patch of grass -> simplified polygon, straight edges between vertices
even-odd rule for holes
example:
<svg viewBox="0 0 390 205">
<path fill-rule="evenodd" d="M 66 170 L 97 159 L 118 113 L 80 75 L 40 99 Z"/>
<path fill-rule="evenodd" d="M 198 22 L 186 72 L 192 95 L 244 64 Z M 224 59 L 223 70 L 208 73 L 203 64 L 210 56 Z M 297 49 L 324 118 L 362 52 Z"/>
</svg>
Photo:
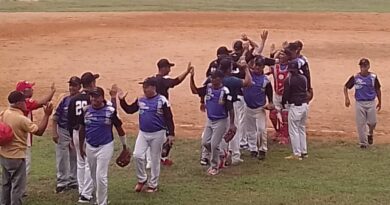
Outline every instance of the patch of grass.
<svg viewBox="0 0 390 205">
<path fill-rule="evenodd" d="M 324 11 L 347 12 L 390 12 L 390 1 L 386 0 L 293 0 L 295 1 L 287 0 L 234 0 L 109 0 L 42 0 L 29 2 L 27 1 L 22 1 L 0 0 L 0 11 L 13 12 L 21 12 L 30 11 L 34 12 L 41 11 L 41 12 L 48 11 L 94 11 L 98 12 L 103 11 Z"/>
<path fill-rule="evenodd" d="M 199 166 L 199 140 L 178 140 L 172 153 L 175 164 L 171 167 L 162 169 L 159 192 L 154 194 L 134 193 L 133 188 L 136 182 L 133 162 L 129 168 L 120 168 L 114 165 L 114 158 L 111 162 L 109 181 L 109 199 L 114 205 L 127 204 L 257 204 L 295 204 L 299 205 L 346 204 L 387 204 L 390 199 L 390 195 L 386 194 L 390 191 L 389 165 L 390 161 L 389 155 L 390 145 L 378 145 L 366 150 L 361 150 L 354 144 L 341 143 L 335 142 L 323 143 L 315 141 L 309 145 L 310 158 L 303 161 L 288 161 L 283 158 L 290 154 L 290 148 L 278 145 L 271 145 L 266 161 L 262 162 L 250 158 L 249 153 L 244 152 L 244 163 L 239 166 L 232 167 L 222 170 L 220 175 L 214 177 L 206 176 L 206 168 Z M 61 205 L 75 204 L 77 197 L 77 192 L 69 192 L 62 194 L 55 194 L 55 159 L 54 146 L 50 140 L 44 138 L 35 141 L 33 152 L 33 163 L 31 175 L 29 176 L 28 197 L 25 204 L 33 205 L 50 205 L 54 204 Z M 114 157 L 118 156 L 120 150 L 117 142 L 116 151 Z"/>
</svg>

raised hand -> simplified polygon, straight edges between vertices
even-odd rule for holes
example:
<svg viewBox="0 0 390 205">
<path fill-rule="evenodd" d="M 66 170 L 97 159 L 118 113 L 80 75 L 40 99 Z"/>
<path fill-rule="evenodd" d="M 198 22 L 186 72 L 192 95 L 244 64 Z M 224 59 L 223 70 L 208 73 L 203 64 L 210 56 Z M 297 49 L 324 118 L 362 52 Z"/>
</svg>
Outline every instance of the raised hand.
<svg viewBox="0 0 390 205">
<path fill-rule="evenodd" d="M 53 111 L 53 107 L 54 107 L 52 103 L 50 102 L 48 103 L 43 107 L 45 115 L 50 116 L 51 115 Z"/>
<path fill-rule="evenodd" d="M 268 36 L 268 31 L 266 30 L 264 30 L 261 34 L 260 36 L 262 41 L 265 42 L 267 40 Z"/>
<path fill-rule="evenodd" d="M 108 88 L 109 93 L 112 98 L 115 98 L 117 96 L 118 90 L 119 89 L 117 85 L 118 84 L 113 84 L 111 88 Z"/>
<path fill-rule="evenodd" d="M 248 36 L 244 33 L 242 33 L 241 36 L 241 40 L 246 41 L 250 40 L 249 39 Z"/>
<path fill-rule="evenodd" d="M 123 90 L 118 87 L 117 90 L 117 94 L 119 99 L 122 100 L 127 96 L 128 92 L 124 93 Z"/>
</svg>

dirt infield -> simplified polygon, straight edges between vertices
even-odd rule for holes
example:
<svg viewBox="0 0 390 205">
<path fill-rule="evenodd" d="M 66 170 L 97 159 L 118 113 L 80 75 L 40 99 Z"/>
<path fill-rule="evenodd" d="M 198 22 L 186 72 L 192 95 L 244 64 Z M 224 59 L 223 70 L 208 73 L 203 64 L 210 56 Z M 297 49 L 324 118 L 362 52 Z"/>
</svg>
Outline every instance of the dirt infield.
<svg viewBox="0 0 390 205">
<path fill-rule="evenodd" d="M 217 47 L 223 45 L 231 46 L 231 42 L 245 32 L 251 37 L 258 39 L 261 29 L 268 29 L 270 32 L 265 51 L 267 55 L 271 43 L 280 43 L 285 40 L 302 39 L 305 45 L 303 53 L 308 57 L 311 68 L 315 98 L 310 107 L 309 126 L 310 136 L 327 137 L 355 137 L 355 129 L 353 108 L 345 109 L 342 88 L 348 77 L 358 71 L 357 60 L 364 56 L 372 60 L 372 71 L 377 73 L 382 84 L 383 107 L 378 116 L 377 136 L 381 142 L 390 141 L 384 137 L 390 133 L 390 127 L 385 124 L 390 121 L 390 115 L 387 104 L 390 75 L 385 73 L 390 55 L 390 14 L 317 13 L 246 13 L 242 12 L 200 13 L 175 13 L 0 13 L 0 105 L 3 109 L 6 105 L 6 95 L 14 86 L 16 81 L 24 79 L 36 82 L 36 97 L 48 90 L 51 82 L 55 82 L 58 88 L 57 96 L 66 90 L 66 82 L 71 75 L 79 75 L 84 71 L 93 71 L 101 74 L 98 84 L 107 88 L 114 82 L 130 92 L 127 100 L 131 101 L 142 92 L 137 82 L 148 76 L 154 74 L 157 70 L 155 64 L 159 58 L 166 57 L 176 63 L 171 76 L 175 76 L 183 71 L 190 60 L 196 67 L 196 77 L 199 85 L 202 81 L 209 62 L 215 58 Z M 184 137 L 198 137 L 204 123 L 205 115 L 198 110 L 199 99 L 190 93 L 188 78 L 184 83 L 171 91 L 171 100 L 178 129 L 178 135 Z M 136 132 L 136 116 L 127 116 L 121 113 L 132 133 Z"/>
</svg>

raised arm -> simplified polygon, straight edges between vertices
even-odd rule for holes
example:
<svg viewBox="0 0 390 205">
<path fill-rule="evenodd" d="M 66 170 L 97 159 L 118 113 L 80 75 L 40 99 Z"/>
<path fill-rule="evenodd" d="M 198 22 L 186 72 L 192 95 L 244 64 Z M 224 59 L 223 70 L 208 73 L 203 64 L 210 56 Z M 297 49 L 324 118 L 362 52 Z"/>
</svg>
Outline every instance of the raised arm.
<svg viewBox="0 0 390 205">
<path fill-rule="evenodd" d="M 36 100 L 36 101 L 38 105 L 38 107 L 42 107 L 42 106 L 47 104 L 47 103 L 51 101 L 56 91 L 55 85 L 56 84 L 52 83 L 51 88 L 51 90 L 48 95 L 47 95 L 41 99 Z"/>
<path fill-rule="evenodd" d="M 249 70 L 249 66 L 245 64 L 244 67 L 245 65 L 245 77 L 243 81 L 243 87 L 248 87 L 252 85 L 252 78 Z"/>
<path fill-rule="evenodd" d="M 132 114 L 138 111 L 139 109 L 138 103 L 138 99 L 137 99 L 130 105 L 127 103 L 125 99 L 128 93 L 127 92 L 125 93 L 121 90 L 123 89 L 118 88 L 118 98 L 120 102 L 120 105 L 124 111 L 128 114 Z"/>
<path fill-rule="evenodd" d="M 185 70 L 184 72 L 175 78 L 178 79 L 178 84 L 179 84 L 184 81 L 184 80 L 191 71 L 191 70 L 193 67 L 191 64 L 191 62 L 189 62 L 187 67 L 186 72 Z"/>
<path fill-rule="evenodd" d="M 192 68 L 190 72 L 190 86 L 192 94 L 198 94 L 198 90 L 195 83 L 194 76 L 195 75 L 194 72 L 194 68 Z"/>
</svg>

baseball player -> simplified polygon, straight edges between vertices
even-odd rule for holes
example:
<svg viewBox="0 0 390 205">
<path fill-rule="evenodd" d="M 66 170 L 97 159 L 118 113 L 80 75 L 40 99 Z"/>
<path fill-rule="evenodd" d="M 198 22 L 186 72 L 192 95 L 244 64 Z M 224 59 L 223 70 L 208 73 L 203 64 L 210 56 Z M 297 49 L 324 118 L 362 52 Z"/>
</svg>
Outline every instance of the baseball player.
<svg viewBox="0 0 390 205">
<path fill-rule="evenodd" d="M 240 92 L 243 87 L 247 87 L 251 85 L 252 80 L 249 71 L 248 67 L 244 61 L 243 64 L 236 64 L 236 65 L 240 67 L 240 72 L 244 73 L 244 79 L 241 79 L 232 75 L 232 70 L 235 64 L 231 59 L 227 58 L 221 60 L 219 66 L 217 70 L 223 71 L 224 76 L 223 81 L 223 85 L 229 89 L 229 94 L 233 103 L 236 108 L 241 107 L 243 104 L 238 97 Z M 227 160 L 229 165 L 230 162 L 235 165 L 236 165 L 242 162 L 240 150 L 240 140 L 239 136 L 233 138 L 228 145 L 222 140 L 222 148 L 220 148 L 226 152 L 226 157 L 221 161 Z M 240 123 L 236 120 L 236 126 Z M 221 163 L 222 167 L 226 163 Z M 197 94 L 195 89 L 193 93 Z"/>
<path fill-rule="evenodd" d="M 291 61 L 288 65 L 288 69 L 291 75 L 285 80 L 284 85 L 284 90 L 282 100 L 282 106 L 288 104 L 288 116 L 289 136 L 290 136 L 293 155 L 289 156 L 284 159 L 302 160 L 304 158 L 308 157 L 306 137 L 306 122 L 308 110 L 308 85 L 307 80 L 305 76 L 299 72 L 299 63 L 296 61 Z"/>
<path fill-rule="evenodd" d="M 38 109 L 42 107 L 51 101 L 56 91 L 55 85 L 56 84 L 52 83 L 50 92 L 44 97 L 41 99 L 36 100 L 32 98 L 34 92 L 33 87 L 35 83 L 22 80 L 24 81 L 19 81 L 16 86 L 16 91 L 19 91 L 23 93 L 26 97 L 26 110 L 24 111 L 24 115 L 28 117 L 32 122 L 33 120 L 33 115 L 32 111 Z M 34 134 L 28 133 L 27 143 L 26 158 L 26 170 L 27 176 L 30 172 L 31 166 L 31 159 L 32 155 L 31 153 L 31 149 L 33 138 L 32 139 L 33 135 Z M 28 193 L 24 193 L 25 196 Z"/>
<path fill-rule="evenodd" d="M 255 59 L 255 66 L 251 73 L 252 81 L 251 86 L 247 87 L 243 89 L 244 98 L 246 106 L 245 114 L 244 129 L 246 129 L 248 136 L 249 151 L 251 152 L 251 156 L 258 156 L 259 160 L 264 160 L 268 149 L 267 146 L 266 113 L 265 109 L 273 109 L 272 96 L 273 95 L 272 86 L 269 80 L 264 73 L 265 62 L 265 58 L 260 56 Z M 266 106 L 266 96 L 268 99 L 268 103 Z"/>
<path fill-rule="evenodd" d="M 355 98 L 356 102 L 355 106 L 356 112 L 356 122 L 358 134 L 359 139 L 361 148 L 364 149 L 373 144 L 373 135 L 375 127 L 377 122 L 376 115 L 376 108 L 379 112 L 381 108 L 381 86 L 378 79 L 377 75 L 369 71 L 370 67 L 370 61 L 366 58 L 362 58 L 359 62 L 360 72 L 349 78 L 344 87 L 345 102 L 345 106 L 349 107 L 351 103 L 348 94 L 348 89 L 355 87 Z M 375 104 L 375 98 L 379 99 L 376 106 Z M 368 134 L 367 131 L 367 125 L 368 127 Z"/>
<path fill-rule="evenodd" d="M 308 89 L 308 102 L 312 101 L 313 95 L 313 89 L 311 83 L 311 76 L 308 61 L 306 57 L 300 54 L 303 47 L 303 43 L 300 41 L 295 41 L 297 42 L 289 43 L 288 45 L 284 50 L 289 57 L 289 61 L 296 61 L 298 64 L 298 68 L 301 74 L 302 74 L 306 77 L 307 81 Z"/>
<path fill-rule="evenodd" d="M 53 140 L 56 144 L 56 154 L 57 182 L 56 193 L 61 193 L 69 189 L 78 189 L 77 178 L 77 159 L 76 152 L 73 146 L 72 138 L 70 136 L 68 128 L 68 108 L 71 98 L 79 94 L 79 90 L 81 89 L 81 79 L 76 76 L 72 76 L 68 82 L 69 84 L 69 95 L 64 97 L 60 102 L 57 107 L 55 113 L 53 117 Z"/>
<path fill-rule="evenodd" d="M 169 103 L 166 97 L 157 93 L 157 86 L 158 80 L 154 77 L 148 77 L 143 83 L 143 88 L 144 96 L 138 98 L 130 105 L 128 105 L 125 99 L 126 95 L 122 91 L 118 92 L 118 97 L 122 108 L 126 113 L 131 114 L 139 111 L 139 125 L 140 129 L 137 137 L 133 155 L 136 162 L 136 173 L 138 182 L 135 187 L 135 192 L 141 192 L 148 180 L 148 177 L 146 171 L 146 164 L 145 155 L 149 147 L 151 154 L 151 175 L 148 186 L 145 191 L 149 193 L 157 192 L 158 187 L 158 183 L 160 172 L 160 159 L 162 152 L 162 147 L 166 139 L 171 146 L 173 143 L 175 134 L 174 131 L 174 126 L 172 114 Z"/>
<path fill-rule="evenodd" d="M 271 71 L 267 74 L 272 74 L 274 81 L 274 90 L 275 94 L 273 96 L 273 102 L 275 106 L 275 109 L 271 110 L 269 116 L 270 119 L 276 132 L 274 136 L 274 139 L 279 141 L 280 144 L 288 144 L 289 140 L 288 129 L 288 121 L 287 123 L 288 116 L 288 112 L 285 108 L 283 111 L 282 99 L 284 88 L 284 82 L 287 78 L 289 74 L 287 67 L 288 63 L 288 57 L 285 52 L 282 50 L 276 53 L 275 59 L 279 59 L 279 62 L 271 66 L 270 65 Z"/>
<path fill-rule="evenodd" d="M 26 180 L 27 175 L 26 172 L 26 164 L 25 157 L 26 159 L 27 142 L 28 132 L 38 136 L 42 136 L 47 126 L 49 118 L 53 111 L 53 107 L 51 103 L 48 103 L 44 108 L 44 115 L 40 124 L 39 125 L 35 124 L 22 113 L 27 111 L 26 97 L 22 92 L 14 91 L 8 95 L 8 100 L 10 107 L 0 113 L 0 121 L 12 128 L 13 134 L 13 138 L 10 143 L 0 147 L 0 162 L 2 169 L 2 179 L 1 200 L 1 204 L 10 205 L 21 205 L 23 196 L 25 192 Z"/>
<path fill-rule="evenodd" d="M 108 171 L 111 159 L 114 151 L 114 147 L 112 127 L 115 126 L 122 144 L 123 150 L 127 149 L 125 132 L 122 127 L 122 122 L 118 117 L 115 108 L 107 103 L 104 98 L 104 89 L 97 87 L 89 92 L 91 104 L 83 108 L 82 115 L 83 120 L 79 130 L 80 150 L 80 154 L 83 158 L 87 157 L 88 162 L 91 172 L 91 176 L 96 188 L 96 204 L 101 205 L 108 205 L 108 199 L 107 194 L 108 186 Z M 86 140 L 86 148 L 83 147 Z"/>
<path fill-rule="evenodd" d="M 191 68 L 191 63 L 189 63 L 187 69 L 180 75 L 175 78 L 170 78 L 169 75 L 171 68 L 176 65 L 175 64 L 170 62 L 166 59 L 160 59 L 157 64 L 158 70 L 158 74 L 155 75 L 157 82 L 156 90 L 158 94 L 162 95 L 167 98 L 168 101 L 169 99 L 169 94 L 168 89 L 173 88 L 183 82 L 186 77 L 189 73 Z M 162 164 L 168 166 L 172 165 L 173 164 L 172 160 L 168 159 L 168 156 L 166 156 L 161 158 Z M 150 151 L 148 151 L 147 154 L 147 169 L 150 169 L 151 165 Z"/>
<path fill-rule="evenodd" d="M 229 130 L 235 132 L 236 128 L 234 122 L 234 114 L 233 105 L 231 100 L 232 98 L 230 94 L 229 89 L 222 84 L 225 75 L 219 70 L 217 70 L 211 74 L 211 82 L 200 88 L 196 87 L 194 79 L 194 69 L 191 72 L 191 77 L 190 86 L 193 93 L 197 93 L 201 98 L 204 98 L 206 112 L 208 117 L 203 134 L 202 145 L 211 153 L 210 168 L 206 171 L 210 175 L 217 175 L 224 161 L 220 161 L 220 157 L 225 155 L 223 150 L 220 148 L 223 137 L 227 130 L 229 124 Z"/>
<path fill-rule="evenodd" d="M 96 81 L 99 77 L 99 74 L 93 74 L 90 72 L 85 72 L 81 77 L 81 81 L 83 89 L 80 93 L 70 99 L 68 110 L 68 126 L 69 132 L 73 140 L 74 146 L 76 150 L 77 156 L 77 176 L 79 192 L 79 203 L 90 203 L 92 198 L 93 186 L 93 182 L 91 176 L 91 172 L 89 166 L 87 162 L 81 154 L 80 150 L 79 129 L 83 121 L 82 114 L 83 108 L 90 104 L 90 96 L 89 92 L 93 90 L 96 86 Z"/>
</svg>

